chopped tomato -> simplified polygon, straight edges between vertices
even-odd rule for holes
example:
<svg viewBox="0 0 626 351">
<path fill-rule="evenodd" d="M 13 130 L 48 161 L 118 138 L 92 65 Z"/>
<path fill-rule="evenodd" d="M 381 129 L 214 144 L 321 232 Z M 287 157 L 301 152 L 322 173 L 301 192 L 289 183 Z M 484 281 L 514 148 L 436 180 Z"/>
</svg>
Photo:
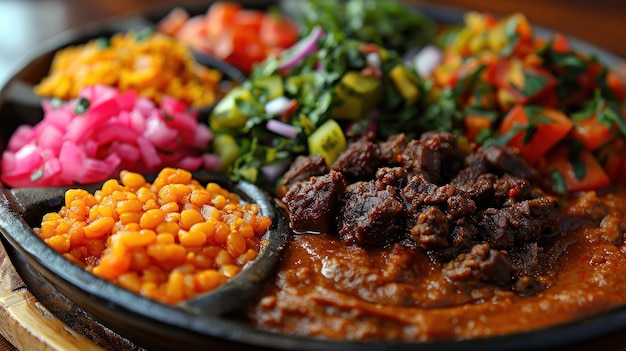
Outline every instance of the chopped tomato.
<svg viewBox="0 0 626 351">
<path fill-rule="evenodd" d="M 498 131 L 501 136 L 510 133 L 514 134 L 509 143 L 512 147 L 517 147 L 525 158 L 532 164 L 538 161 L 555 145 L 568 134 L 573 127 L 572 121 L 564 114 L 561 111 L 549 108 L 533 106 L 532 108 L 523 106 L 519 104 L 513 107 L 505 117 L 500 126 Z"/>
<path fill-rule="evenodd" d="M 261 24 L 260 35 L 262 40 L 270 47 L 288 47 L 294 44 L 294 38 L 298 38 L 298 26 L 292 21 L 283 17 L 269 15 L 265 16 Z"/>
<path fill-rule="evenodd" d="M 607 157 L 604 163 L 603 167 L 610 179 L 617 181 L 622 181 L 622 182 L 626 181 L 626 156 L 615 155 L 613 154 Z"/>
<path fill-rule="evenodd" d="M 595 152 L 597 158 L 601 163 L 608 176 L 614 181 L 626 182 L 626 139 L 613 139 L 609 144 L 605 145 Z"/>
<path fill-rule="evenodd" d="M 560 33 L 555 33 L 552 39 L 551 45 L 553 50 L 556 52 L 561 53 L 571 52 L 571 46 L 569 40 L 564 34 Z"/>
<path fill-rule="evenodd" d="M 499 88 L 508 90 L 511 96 L 519 103 L 525 104 L 534 99 L 541 97 L 542 94 L 551 90 L 557 83 L 556 79 L 547 71 L 538 67 L 526 66 L 522 60 L 515 58 L 498 60 L 495 64 L 491 65 L 486 74 L 487 79 L 494 85 Z"/>
<path fill-rule="evenodd" d="M 234 26 L 246 28 L 246 29 L 259 31 L 264 20 L 264 18 L 270 16 L 266 14 L 266 13 L 254 10 L 246 10 L 244 9 L 237 12 L 234 17 L 232 23 Z"/>
<path fill-rule="evenodd" d="M 190 17 L 188 13 L 184 9 L 180 8 L 175 8 L 158 23 L 158 31 L 166 34 L 172 36 L 176 34 L 180 30 Z"/>
<path fill-rule="evenodd" d="M 559 105 L 559 99 L 557 94 L 555 90 L 554 89 L 550 89 L 534 99 L 532 103 L 536 105 L 557 109 Z"/>
<path fill-rule="evenodd" d="M 583 149 L 576 154 L 572 154 L 573 151 L 569 145 L 561 144 L 549 152 L 546 157 L 550 173 L 555 172 L 557 176 L 563 180 L 567 191 L 573 192 L 597 190 L 606 187 L 610 185 L 610 179 L 595 157 L 587 150 Z"/>
<path fill-rule="evenodd" d="M 205 25 L 202 17 L 195 16 L 195 17 L 190 18 L 181 26 L 176 35 L 178 39 L 179 39 L 187 45 L 190 45 L 198 50 L 203 51 L 209 49 L 210 47 L 205 39 L 207 34 Z"/>
<path fill-rule="evenodd" d="M 606 78 L 606 82 L 608 86 L 612 91 L 618 101 L 624 101 L 626 97 L 626 90 L 623 78 L 621 78 L 613 71 L 608 71 Z"/>
<path fill-rule="evenodd" d="M 237 13 L 242 10 L 242 5 L 234 2 L 219 1 L 212 4 L 208 9 L 204 19 L 205 25 L 207 29 L 207 35 L 209 39 L 213 39 L 218 38 L 223 30 L 231 26 Z"/>
<path fill-rule="evenodd" d="M 208 9 L 205 15 L 189 18 L 184 24 L 180 23 L 183 17 L 173 11 L 157 25 L 159 29 L 180 39 L 198 51 L 215 56 L 232 64 L 246 73 L 250 73 L 254 65 L 264 60 L 271 54 L 278 54 L 295 43 L 299 36 L 297 25 L 289 19 L 258 10 L 244 8 L 240 3 L 227 1 L 219 1 L 213 3 Z"/>
<path fill-rule="evenodd" d="M 255 64 L 264 60 L 268 53 L 268 48 L 258 37 L 258 32 L 249 31 L 246 27 L 234 27 L 232 33 L 232 48 L 233 50 L 230 55 L 224 59 L 243 70 L 245 72 L 250 72 Z"/>
<path fill-rule="evenodd" d="M 583 143 L 587 149 L 593 151 L 610 141 L 613 137 L 610 127 L 597 119 L 595 115 L 593 115 L 586 119 L 573 121 L 575 126 L 572 133 L 572 136 Z"/>
</svg>

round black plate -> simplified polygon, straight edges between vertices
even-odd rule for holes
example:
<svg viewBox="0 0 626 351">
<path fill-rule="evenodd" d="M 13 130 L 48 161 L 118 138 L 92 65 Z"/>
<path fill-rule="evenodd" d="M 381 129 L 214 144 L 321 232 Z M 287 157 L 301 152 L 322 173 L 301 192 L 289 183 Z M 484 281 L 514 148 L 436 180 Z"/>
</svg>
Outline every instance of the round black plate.
<svg viewBox="0 0 626 351">
<path fill-rule="evenodd" d="M 71 326 L 85 323 L 100 326 L 101 334 L 86 336 L 108 349 L 145 347 L 152 349 L 236 349 L 361 350 L 499 350 L 543 349 L 568 346 L 578 343 L 601 346 L 603 340 L 615 338 L 619 330 L 626 328 L 626 308 L 621 308 L 584 320 L 529 332 L 484 339 L 457 341 L 417 342 L 349 342 L 290 336 L 258 330 L 240 321 L 225 310 L 208 315 L 197 310 L 168 306 L 142 298 L 94 276 L 71 264 L 38 239 L 32 232 L 31 225 L 35 225 L 40 215 L 61 205 L 48 190 L 38 195 L 34 192 L 23 194 L 7 189 L 0 184 L 0 230 L 12 261 L 34 295 L 56 315 Z M 4 148 L 12 132 L 22 123 L 35 124 L 43 117 L 38 99 L 30 88 L 46 74 L 53 52 L 59 48 L 92 38 L 153 23 L 166 14 L 169 8 L 95 25 L 64 33 L 43 45 L 29 57 L 0 91 L 0 152 Z M 457 9 L 423 5 L 418 9 L 437 21 L 445 23 L 460 23 L 463 11 Z M 625 65 L 624 60 L 586 43 L 573 39 L 573 44 L 578 50 L 596 53 L 601 60 L 610 66 Z M 267 203 L 266 209 L 276 218 L 284 216 L 284 212 L 263 194 L 256 193 L 242 183 L 239 190 L 243 194 Z M 131 340 L 125 345 L 108 344 L 111 332 Z M 274 243 L 281 247 L 286 241 L 284 228 L 273 228 L 279 237 Z M 263 7 L 274 2 L 251 0 L 243 3 L 252 7 Z M 279 259 L 273 255 L 268 262 Z"/>
</svg>

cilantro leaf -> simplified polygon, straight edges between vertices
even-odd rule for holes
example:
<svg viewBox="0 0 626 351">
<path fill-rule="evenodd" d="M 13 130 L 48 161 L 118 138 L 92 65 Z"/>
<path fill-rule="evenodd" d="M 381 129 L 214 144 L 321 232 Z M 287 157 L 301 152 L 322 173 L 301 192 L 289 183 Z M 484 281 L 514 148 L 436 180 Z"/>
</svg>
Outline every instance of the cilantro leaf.
<svg viewBox="0 0 626 351">
<path fill-rule="evenodd" d="M 80 98 L 75 101 L 75 103 L 73 109 L 73 113 L 78 114 L 84 114 L 90 106 L 90 102 L 88 99 L 84 98 Z"/>
<path fill-rule="evenodd" d="M 583 179 L 586 175 L 587 170 L 584 162 L 580 159 L 580 155 L 583 150 L 584 152 L 585 146 L 581 142 L 577 141 L 572 141 L 569 148 L 568 159 L 569 163 L 573 166 L 574 175 L 578 180 Z"/>
<path fill-rule="evenodd" d="M 524 80 L 524 87 L 519 87 L 511 82 L 512 86 L 523 95 L 527 97 L 533 97 L 545 89 L 550 80 L 549 78 L 543 75 L 538 74 L 534 74 L 525 71 L 523 74 Z"/>
</svg>

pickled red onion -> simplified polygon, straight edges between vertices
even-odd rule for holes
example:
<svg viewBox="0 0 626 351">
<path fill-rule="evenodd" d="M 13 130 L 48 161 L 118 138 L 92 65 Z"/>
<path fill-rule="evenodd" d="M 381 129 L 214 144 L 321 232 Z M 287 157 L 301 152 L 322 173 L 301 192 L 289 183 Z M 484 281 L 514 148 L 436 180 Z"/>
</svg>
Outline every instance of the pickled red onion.
<svg viewBox="0 0 626 351">
<path fill-rule="evenodd" d="M 213 136 L 207 125 L 198 122 L 198 111 L 172 98 L 164 98 L 159 106 L 131 91 L 120 93 L 114 88 L 103 86 L 92 86 L 83 89 L 76 100 L 69 101 L 56 108 L 48 101 L 42 102 L 44 118 L 35 126 L 23 125 L 18 127 L 10 139 L 2 156 L 1 181 L 12 187 L 47 186 L 81 184 L 102 181 L 116 176 L 122 169 L 145 173 L 154 173 L 165 167 L 183 167 L 189 170 L 207 169 L 214 170 L 217 166 L 216 156 L 204 152 Z M 88 106 L 82 114 L 73 109 L 80 99 L 88 99 Z"/>
</svg>

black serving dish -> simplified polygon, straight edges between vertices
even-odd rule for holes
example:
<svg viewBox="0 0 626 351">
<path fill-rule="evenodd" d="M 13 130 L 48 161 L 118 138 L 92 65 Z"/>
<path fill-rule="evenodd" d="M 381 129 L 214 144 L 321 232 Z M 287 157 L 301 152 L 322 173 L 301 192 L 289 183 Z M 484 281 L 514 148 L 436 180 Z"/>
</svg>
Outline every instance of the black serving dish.
<svg viewBox="0 0 626 351">
<path fill-rule="evenodd" d="M 52 312 L 67 324 L 77 330 L 90 330 L 86 336 L 100 346 L 111 350 L 147 348 L 157 350 L 202 349 L 257 350 L 261 349 L 304 350 L 496 350 L 554 349 L 565 350 L 573 344 L 602 345 L 601 338 L 619 336 L 619 331 L 626 328 L 626 308 L 620 308 L 584 320 L 527 332 L 484 339 L 425 342 L 395 341 L 357 342 L 299 337 L 258 330 L 243 322 L 235 316 L 237 309 L 253 298 L 264 280 L 271 280 L 272 269 L 280 258 L 280 253 L 288 242 L 285 213 L 279 205 L 262 191 L 247 183 L 234 184 L 210 174 L 198 173 L 193 176 L 204 182 L 215 180 L 240 194 L 244 199 L 262 204 L 263 212 L 273 218 L 275 223 L 268 235 L 269 243 L 254 265 L 241 272 L 238 278 L 216 292 L 205 295 L 194 302 L 177 306 L 169 306 L 143 298 L 94 276 L 67 261 L 36 237 L 32 231 L 43 214 L 60 208 L 63 188 L 11 189 L 0 185 L 0 229 L 6 249 L 12 262 L 32 293 Z M 27 58 L 0 92 L 0 152 L 4 148 L 12 132 L 21 124 L 36 124 L 42 116 L 38 98 L 30 90 L 46 73 L 55 50 L 99 36 L 153 24 L 165 15 L 171 8 L 166 8 L 94 25 L 64 33 L 43 45 Z M 447 7 L 420 5 L 419 10 L 440 23 L 460 23 L 464 11 Z M 578 50 L 595 53 L 607 65 L 614 67 L 626 64 L 621 58 L 572 37 L 572 43 Z M 275 2 L 251 0 L 243 3 L 256 8 L 268 6 Z"/>
<path fill-rule="evenodd" d="M 39 273 L 52 287 L 79 307 L 121 334 L 144 345 L 160 348 L 176 348 L 183 336 L 187 345 L 207 345 L 207 337 L 218 336 L 236 340 L 238 333 L 223 321 L 224 316 L 236 309 L 254 296 L 261 288 L 263 283 L 272 273 L 288 240 L 289 232 L 285 211 L 261 189 L 247 182 L 232 183 L 223 177 L 205 172 L 195 172 L 192 176 L 203 184 L 215 182 L 237 194 L 246 202 L 259 204 L 260 213 L 272 218 L 272 225 L 262 240 L 262 247 L 258 257 L 243 268 L 241 272 L 213 291 L 176 305 L 167 305 L 139 296 L 88 272 L 58 254 L 35 235 L 32 228 L 38 226 L 43 214 L 60 210 L 67 187 L 29 188 L 8 189 L 0 184 L 0 229 L 9 243 L 23 258 L 25 262 Z M 91 191 L 98 189 L 101 184 L 80 186 Z"/>
</svg>

